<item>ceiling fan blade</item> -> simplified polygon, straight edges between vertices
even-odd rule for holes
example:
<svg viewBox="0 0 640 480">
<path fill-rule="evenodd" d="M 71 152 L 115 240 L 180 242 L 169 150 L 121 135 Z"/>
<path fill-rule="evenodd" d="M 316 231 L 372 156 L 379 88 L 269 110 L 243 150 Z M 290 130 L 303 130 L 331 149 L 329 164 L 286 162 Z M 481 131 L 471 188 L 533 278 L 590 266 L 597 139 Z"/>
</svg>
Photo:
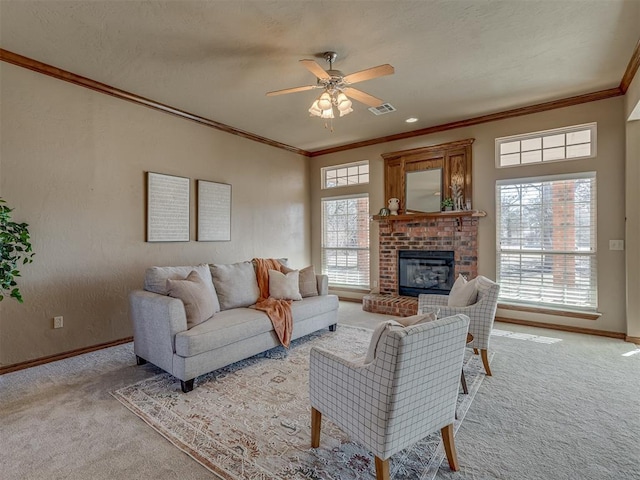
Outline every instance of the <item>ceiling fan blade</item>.
<svg viewBox="0 0 640 480">
<path fill-rule="evenodd" d="M 384 101 L 364 92 L 350 87 L 346 87 L 343 91 L 346 95 L 362 103 L 371 107 L 376 107 L 380 106 Z"/>
<path fill-rule="evenodd" d="M 351 84 L 375 78 L 382 76 L 389 75 L 394 73 L 394 67 L 388 64 L 384 64 L 364 70 L 350 74 L 344 77 L 344 82 Z"/>
<path fill-rule="evenodd" d="M 274 96 L 278 95 L 298 92 L 305 91 L 313 89 L 318 88 L 316 85 L 308 85 L 310 86 L 305 86 L 289 88 L 275 91 L 267 92 L 266 95 L 269 96 Z"/>
<path fill-rule="evenodd" d="M 304 59 L 299 61 L 306 68 L 317 77 L 322 80 L 328 80 L 332 77 L 314 60 Z"/>
</svg>

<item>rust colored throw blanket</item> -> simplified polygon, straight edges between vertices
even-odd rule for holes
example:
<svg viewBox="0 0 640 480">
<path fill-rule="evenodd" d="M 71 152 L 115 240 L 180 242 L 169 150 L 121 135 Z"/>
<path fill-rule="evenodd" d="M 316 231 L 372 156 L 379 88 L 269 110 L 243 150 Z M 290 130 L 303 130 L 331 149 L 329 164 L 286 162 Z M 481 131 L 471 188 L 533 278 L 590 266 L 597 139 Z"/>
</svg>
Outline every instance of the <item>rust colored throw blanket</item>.
<svg viewBox="0 0 640 480">
<path fill-rule="evenodd" d="M 269 278 L 268 271 L 273 270 L 282 271 L 282 266 L 279 261 L 272 259 L 253 258 L 256 265 L 256 276 L 260 292 L 260 296 L 254 307 L 259 310 L 266 312 L 282 345 L 288 348 L 291 340 L 293 325 L 291 307 L 291 300 L 269 298 Z"/>
</svg>

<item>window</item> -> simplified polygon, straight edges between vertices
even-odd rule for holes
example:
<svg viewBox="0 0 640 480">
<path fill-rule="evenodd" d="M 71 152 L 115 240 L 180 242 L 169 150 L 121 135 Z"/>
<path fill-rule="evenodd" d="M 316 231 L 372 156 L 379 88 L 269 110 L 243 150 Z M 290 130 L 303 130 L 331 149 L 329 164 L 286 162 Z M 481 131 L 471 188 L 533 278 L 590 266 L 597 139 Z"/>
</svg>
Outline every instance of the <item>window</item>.
<svg viewBox="0 0 640 480">
<path fill-rule="evenodd" d="M 496 139 L 496 163 L 498 167 L 509 167 L 537 163 L 594 157 L 596 153 L 596 123 L 587 124 L 521 135 L 500 138 Z"/>
<path fill-rule="evenodd" d="M 596 172 L 583 173 L 530 179 L 504 180 L 497 182 L 497 278 L 501 285 L 500 302 L 530 304 L 562 309 L 594 311 L 597 307 L 596 248 Z"/>
<path fill-rule="evenodd" d="M 368 288 L 370 263 L 369 256 L 369 201 L 368 195 L 341 197 L 322 200 L 322 272 L 328 275 L 330 284 L 336 286 L 346 286 Z"/>
<path fill-rule="evenodd" d="M 326 167 L 321 169 L 322 177 L 322 188 L 325 189 L 360 184 L 369 184 L 369 165 L 368 161 L 361 162 L 331 167 Z"/>
</svg>

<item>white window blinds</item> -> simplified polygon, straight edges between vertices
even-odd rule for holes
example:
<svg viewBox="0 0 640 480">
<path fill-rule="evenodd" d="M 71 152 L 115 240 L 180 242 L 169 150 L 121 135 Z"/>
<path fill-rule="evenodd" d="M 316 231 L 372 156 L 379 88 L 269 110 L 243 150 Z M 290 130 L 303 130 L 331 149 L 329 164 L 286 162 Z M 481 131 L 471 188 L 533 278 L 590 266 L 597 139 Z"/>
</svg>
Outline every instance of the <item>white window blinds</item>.
<svg viewBox="0 0 640 480">
<path fill-rule="evenodd" d="M 497 181 L 497 279 L 501 286 L 500 301 L 508 303 L 519 303 L 578 310 L 595 310 L 597 306 L 596 217 L 596 172 L 529 179 Z"/>
<path fill-rule="evenodd" d="M 369 252 L 369 200 L 367 195 L 360 196 L 342 197 L 322 200 L 322 272 L 328 275 L 330 284 L 337 286 L 347 286 L 369 288 L 369 269 L 370 265 Z"/>
</svg>

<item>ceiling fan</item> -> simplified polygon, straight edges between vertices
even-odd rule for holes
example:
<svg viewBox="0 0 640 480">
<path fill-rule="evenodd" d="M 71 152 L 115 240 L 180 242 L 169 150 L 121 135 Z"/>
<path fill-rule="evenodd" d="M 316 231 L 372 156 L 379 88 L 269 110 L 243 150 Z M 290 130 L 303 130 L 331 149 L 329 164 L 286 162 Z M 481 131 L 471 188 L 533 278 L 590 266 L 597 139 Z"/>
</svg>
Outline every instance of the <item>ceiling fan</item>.
<svg viewBox="0 0 640 480">
<path fill-rule="evenodd" d="M 316 61 L 308 59 L 300 60 L 301 64 L 317 77 L 316 85 L 309 85 L 268 92 L 267 97 L 316 89 L 323 89 L 323 93 L 314 102 L 309 110 L 312 116 L 317 116 L 323 118 L 334 118 L 333 106 L 336 106 L 341 117 L 353 111 L 349 97 L 371 107 L 376 107 L 382 104 L 382 100 L 355 88 L 351 87 L 352 84 L 395 73 L 394 68 L 388 64 L 384 64 L 347 75 L 338 70 L 334 70 L 332 66 L 337 57 L 337 53 L 329 51 L 323 54 L 324 59 L 329 63 L 329 69 L 325 70 Z"/>
</svg>

